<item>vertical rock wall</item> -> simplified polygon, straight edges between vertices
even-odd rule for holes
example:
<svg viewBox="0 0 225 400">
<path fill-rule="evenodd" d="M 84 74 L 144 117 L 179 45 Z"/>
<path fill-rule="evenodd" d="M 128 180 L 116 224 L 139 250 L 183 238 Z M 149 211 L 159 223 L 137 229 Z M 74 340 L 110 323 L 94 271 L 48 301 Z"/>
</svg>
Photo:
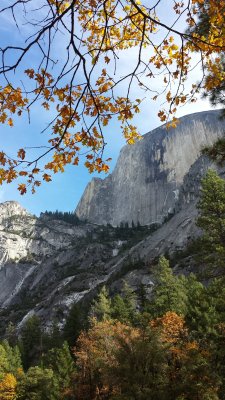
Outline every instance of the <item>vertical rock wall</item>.
<svg viewBox="0 0 225 400">
<path fill-rule="evenodd" d="M 165 217 L 175 209 L 184 176 L 188 173 L 191 166 L 198 158 L 203 147 L 214 143 L 216 139 L 222 135 L 225 130 L 225 120 L 220 120 L 220 110 L 211 111 L 192 114 L 181 118 L 179 124 L 176 129 L 167 129 L 164 125 L 144 135 L 142 140 L 132 146 L 126 146 L 122 148 L 114 171 L 104 180 L 95 178 L 88 184 L 76 210 L 78 217 L 99 224 L 105 224 L 109 223 L 116 226 L 123 222 L 149 224 L 157 222 L 161 223 Z"/>
</svg>

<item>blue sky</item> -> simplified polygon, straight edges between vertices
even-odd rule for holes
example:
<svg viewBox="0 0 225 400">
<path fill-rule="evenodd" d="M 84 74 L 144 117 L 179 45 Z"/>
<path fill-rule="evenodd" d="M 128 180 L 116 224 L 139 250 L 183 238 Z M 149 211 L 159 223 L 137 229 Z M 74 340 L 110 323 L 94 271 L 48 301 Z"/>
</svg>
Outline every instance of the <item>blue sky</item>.
<svg viewBox="0 0 225 400">
<path fill-rule="evenodd" d="M 19 201 L 21 205 L 31 212 L 37 215 L 42 211 L 47 210 L 53 210 L 70 211 L 74 210 L 87 184 L 94 175 L 90 175 L 81 162 L 78 167 L 67 167 L 63 174 L 60 173 L 55 175 L 53 181 L 49 183 L 44 183 L 37 190 L 36 194 L 32 195 L 31 193 L 21 196 L 17 189 L 17 183 L 5 184 L 0 187 L 0 201 L 14 200 Z M 15 120 L 15 125 L 11 128 L 5 125 L 0 125 L 1 133 L 0 152 L 3 148 L 10 154 L 17 149 L 26 146 L 34 146 L 43 145 L 47 143 L 48 138 L 46 133 L 40 133 L 46 126 L 49 120 L 47 115 L 37 104 L 34 108 L 31 114 L 31 122 L 29 125 L 27 117 Z M 141 106 L 141 113 L 135 117 L 134 123 L 138 128 L 141 134 L 148 132 L 161 124 L 157 116 L 161 103 L 153 102 L 148 96 Z M 115 165 L 119 152 L 125 141 L 121 136 L 119 125 L 116 121 L 112 121 L 110 125 L 105 129 L 105 135 L 107 144 L 105 153 L 106 157 L 112 157 L 111 168 L 111 172 Z M 23 25 L 23 29 L 20 33 L 15 29 L 15 25 L 11 23 L 11 19 L 10 15 L 5 15 L 4 18 L 0 14 L 0 27 L 1 47 L 7 43 L 21 44 L 29 29 L 27 25 Z M 207 101 L 200 100 L 195 104 L 187 104 L 179 110 L 178 116 L 180 116 L 194 112 L 210 109 L 210 106 Z M 135 61 L 137 54 L 135 50 L 130 50 L 121 54 L 121 73 L 126 70 L 128 61 L 130 63 Z M 161 14 L 167 23 L 168 20 L 167 8 L 162 8 Z M 59 42 L 56 50 L 59 54 L 63 54 L 63 42 Z M 200 75 L 200 71 L 195 70 L 193 79 L 197 80 Z M 30 56 L 32 58 L 32 64 L 36 62 L 36 55 L 34 51 Z M 141 94 L 139 88 L 132 94 L 137 97 Z M 19 80 L 21 71 L 19 69 L 17 79 Z M 105 174 L 96 175 L 104 178 Z M 8 1 L 2 0 L 6 5 Z M 157 79 L 155 84 L 157 87 Z"/>
</svg>

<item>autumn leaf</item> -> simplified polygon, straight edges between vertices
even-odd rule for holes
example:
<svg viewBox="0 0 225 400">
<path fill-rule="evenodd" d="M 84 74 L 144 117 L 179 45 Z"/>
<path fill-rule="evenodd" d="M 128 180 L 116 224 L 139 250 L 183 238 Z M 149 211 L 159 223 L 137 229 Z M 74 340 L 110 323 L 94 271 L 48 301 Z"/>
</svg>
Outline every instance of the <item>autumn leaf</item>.
<svg viewBox="0 0 225 400">
<path fill-rule="evenodd" d="M 50 182 L 52 179 L 50 175 L 45 173 L 44 175 L 43 173 L 43 178 L 46 182 Z"/>
<path fill-rule="evenodd" d="M 19 184 L 18 187 L 18 189 L 21 195 L 25 194 L 27 191 L 26 185 L 24 184 Z"/>
<path fill-rule="evenodd" d="M 109 64 L 110 60 L 111 59 L 107 56 L 105 56 L 104 59 L 107 64 Z"/>
<path fill-rule="evenodd" d="M 13 126 L 13 122 L 12 118 L 9 118 L 8 120 L 8 124 L 11 128 Z"/>
<path fill-rule="evenodd" d="M 18 158 L 19 158 L 23 160 L 25 159 L 25 157 L 26 153 L 24 149 L 20 149 L 17 154 Z"/>
</svg>

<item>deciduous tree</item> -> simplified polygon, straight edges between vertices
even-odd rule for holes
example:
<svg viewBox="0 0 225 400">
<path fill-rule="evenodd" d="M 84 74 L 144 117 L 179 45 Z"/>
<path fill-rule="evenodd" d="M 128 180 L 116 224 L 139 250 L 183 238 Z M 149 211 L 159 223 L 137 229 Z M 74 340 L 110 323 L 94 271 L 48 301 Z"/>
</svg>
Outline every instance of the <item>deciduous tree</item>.
<svg viewBox="0 0 225 400">
<path fill-rule="evenodd" d="M 103 153 L 106 143 L 103 131 L 113 118 L 118 118 L 124 137 L 128 143 L 133 143 L 139 136 L 138 130 L 132 123 L 133 116 L 139 112 L 142 99 L 148 92 L 153 101 L 162 96 L 163 105 L 158 112 L 159 119 L 171 126 L 176 126 L 176 108 L 188 101 L 195 102 L 197 93 L 202 89 L 210 91 L 224 83 L 224 71 L 221 67 L 221 56 L 225 47 L 224 22 L 224 1 L 209 0 L 205 2 L 201 0 L 173 1 L 168 7 L 168 2 L 163 0 L 155 1 L 150 4 L 144 0 L 127 0 L 123 2 L 115 0 L 68 0 L 43 0 L 39 3 L 34 0 L 12 0 L 0 6 L 0 15 L 3 21 L 10 19 L 18 31 L 17 42 L 9 42 L 0 46 L 1 57 L 0 74 L 2 78 L 0 93 L 0 123 L 6 123 L 12 127 L 16 121 L 16 116 L 26 116 L 30 121 L 31 111 L 35 104 L 39 103 L 43 110 L 49 113 L 49 123 L 44 131 L 51 135 L 45 148 L 39 148 L 39 152 L 33 158 L 23 144 L 13 156 L 8 156 L 3 148 L 0 154 L 0 182 L 10 182 L 19 177 L 21 178 L 18 188 L 22 194 L 26 192 L 28 184 L 34 192 L 42 181 L 51 182 L 52 173 L 62 172 L 67 164 L 78 165 L 81 154 L 86 149 L 85 164 L 89 171 L 108 171 L 108 160 L 104 160 Z M 186 84 L 195 65 L 200 63 L 202 68 L 202 77 L 199 83 L 193 82 L 190 90 Z M 132 65 L 127 64 L 125 73 L 121 71 L 121 59 L 124 52 L 129 56 L 129 49 L 136 49 L 136 60 Z M 203 14 L 207 22 L 207 33 L 198 28 L 198 19 Z M 160 11 L 164 5 L 171 17 L 171 23 L 164 21 Z M 27 35 L 18 37 L 24 21 L 26 21 Z M 144 90 L 144 95 L 134 96 L 134 86 Z M 40 161 L 44 156 L 51 156 L 42 169 Z M 160 80 L 156 89 L 152 83 L 156 77 Z M 60 56 L 57 46 L 60 42 Z"/>
</svg>

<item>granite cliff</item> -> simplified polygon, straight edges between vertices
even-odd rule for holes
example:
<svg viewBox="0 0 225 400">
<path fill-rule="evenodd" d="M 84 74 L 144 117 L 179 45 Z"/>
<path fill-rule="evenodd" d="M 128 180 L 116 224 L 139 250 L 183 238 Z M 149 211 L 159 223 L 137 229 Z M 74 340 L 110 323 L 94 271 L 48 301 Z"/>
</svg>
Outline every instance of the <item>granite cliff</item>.
<svg viewBox="0 0 225 400">
<path fill-rule="evenodd" d="M 185 176 L 199 156 L 203 147 L 212 144 L 225 130 L 225 120 L 220 120 L 220 110 L 192 114 L 181 118 L 177 128 L 167 129 L 165 125 L 158 128 L 144 135 L 142 139 L 133 146 L 126 146 L 122 149 L 114 171 L 103 180 L 95 178 L 88 184 L 82 197 L 76 209 L 76 213 L 80 219 L 86 219 L 91 222 L 99 224 L 105 224 L 109 223 L 116 227 L 122 222 L 146 224 L 161 223 L 169 214 L 173 213 L 176 206 Z"/>
</svg>

